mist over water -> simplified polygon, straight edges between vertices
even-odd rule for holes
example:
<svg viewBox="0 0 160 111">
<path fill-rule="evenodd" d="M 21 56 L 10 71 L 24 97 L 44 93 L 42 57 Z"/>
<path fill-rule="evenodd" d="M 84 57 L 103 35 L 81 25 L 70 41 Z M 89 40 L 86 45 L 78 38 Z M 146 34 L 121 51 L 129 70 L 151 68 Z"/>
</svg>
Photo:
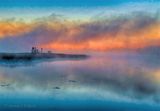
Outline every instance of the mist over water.
<svg viewBox="0 0 160 111">
<path fill-rule="evenodd" d="M 81 110 L 84 109 L 92 109 L 97 110 L 102 109 L 106 109 L 110 111 L 119 110 L 132 111 L 136 110 L 145 111 L 156 111 L 160 110 L 160 81 L 160 68 L 160 61 L 157 60 L 160 57 L 150 54 L 127 52 L 111 52 L 109 53 L 94 53 L 90 54 L 91 57 L 87 59 L 71 60 L 64 60 L 42 61 L 31 63 L 15 63 L 11 65 L 7 62 L 5 65 L 1 63 L 0 68 L 0 104 L 1 108 L 22 109 L 24 110 L 28 108 L 43 109 L 77 109 Z"/>
</svg>

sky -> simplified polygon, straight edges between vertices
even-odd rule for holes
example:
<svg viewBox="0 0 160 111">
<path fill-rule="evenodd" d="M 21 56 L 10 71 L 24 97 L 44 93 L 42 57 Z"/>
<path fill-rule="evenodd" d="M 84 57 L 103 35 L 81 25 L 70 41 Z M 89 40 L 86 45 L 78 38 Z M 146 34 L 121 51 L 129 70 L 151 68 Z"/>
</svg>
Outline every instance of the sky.
<svg viewBox="0 0 160 111">
<path fill-rule="evenodd" d="M 142 49 L 150 47 L 159 47 L 160 37 L 160 0 L 1 0 L 0 7 L 0 48 L 0 52 L 9 52 L 26 51 L 30 51 L 32 46 L 42 47 L 47 50 L 66 51 L 99 51 L 122 50 L 131 50 Z"/>
<path fill-rule="evenodd" d="M 120 5 L 126 3 L 134 2 L 138 2 L 142 3 L 143 2 L 147 2 L 152 3 L 159 2 L 159 0 L 1 0 L 1 2 L 0 6 L 3 7 L 60 7 L 58 6 L 63 7 L 82 7 L 87 6 L 85 7 L 104 6 L 111 6 Z"/>
</svg>

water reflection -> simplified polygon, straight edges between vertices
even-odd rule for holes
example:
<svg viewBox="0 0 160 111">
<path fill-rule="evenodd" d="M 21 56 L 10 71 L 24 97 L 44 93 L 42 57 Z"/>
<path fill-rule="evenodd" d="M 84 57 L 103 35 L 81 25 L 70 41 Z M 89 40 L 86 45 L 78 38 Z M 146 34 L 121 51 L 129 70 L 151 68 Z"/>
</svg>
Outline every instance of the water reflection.
<svg viewBox="0 0 160 111">
<path fill-rule="evenodd" d="M 124 101 L 136 103 L 138 102 L 140 103 L 155 104 L 159 103 L 160 97 L 160 86 L 159 81 L 160 69 L 159 71 L 160 63 L 158 62 L 154 63 L 155 59 L 150 55 L 146 55 L 135 53 L 128 53 L 125 52 L 121 53 L 107 53 L 99 55 L 94 55 L 90 58 L 76 61 L 75 60 L 55 61 L 41 62 L 35 65 L 26 65 L 29 67 L 0 67 L 0 95 L 1 93 L 0 99 L 8 100 L 11 98 L 17 100 L 17 104 L 19 104 L 18 99 L 23 100 L 27 98 L 28 103 L 33 104 L 37 104 L 50 105 L 56 101 L 56 105 L 58 105 L 58 100 L 76 100 L 78 104 L 78 100 L 89 100 L 112 101 Z M 38 102 L 32 103 L 33 100 L 38 100 Z M 44 100 L 49 102 L 43 103 Z M 2 103 L 0 101 L 0 104 L 4 104 L 6 102 Z"/>
<path fill-rule="evenodd" d="M 86 59 L 90 57 L 88 56 L 84 57 L 78 58 L 64 58 L 56 59 L 58 58 L 54 59 L 41 59 L 39 60 L 37 59 L 29 61 L 23 60 L 25 61 L 21 60 L 17 61 L 16 60 L 10 61 L 4 60 L 0 61 L 0 66 L 3 67 L 12 67 L 10 68 L 19 67 L 25 67 L 30 66 L 34 67 L 36 65 L 40 63 L 49 62 L 64 61 L 68 60 L 72 60 L 76 61 Z"/>
</svg>

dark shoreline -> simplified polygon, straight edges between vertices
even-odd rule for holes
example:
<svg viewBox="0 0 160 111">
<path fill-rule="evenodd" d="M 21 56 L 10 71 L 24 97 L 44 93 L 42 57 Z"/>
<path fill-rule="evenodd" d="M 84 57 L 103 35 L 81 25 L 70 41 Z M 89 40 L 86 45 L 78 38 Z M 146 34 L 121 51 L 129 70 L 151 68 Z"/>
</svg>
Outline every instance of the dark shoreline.
<svg viewBox="0 0 160 111">
<path fill-rule="evenodd" d="M 89 55 L 81 54 L 71 54 L 55 53 L 39 53 L 35 54 L 31 53 L 0 53 L 0 60 L 5 61 L 29 61 L 43 59 L 62 59 L 60 58 L 65 59 L 73 59 L 71 58 L 76 59 L 81 59 L 89 57 L 87 56 Z"/>
</svg>

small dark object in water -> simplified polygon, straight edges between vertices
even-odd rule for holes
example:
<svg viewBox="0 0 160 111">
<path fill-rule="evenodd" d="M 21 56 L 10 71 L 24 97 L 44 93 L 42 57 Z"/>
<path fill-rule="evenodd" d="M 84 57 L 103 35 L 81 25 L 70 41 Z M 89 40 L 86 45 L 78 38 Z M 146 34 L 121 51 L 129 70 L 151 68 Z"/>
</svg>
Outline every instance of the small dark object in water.
<svg viewBox="0 0 160 111">
<path fill-rule="evenodd" d="M 7 87 L 11 85 L 9 84 L 4 84 L 0 85 L 2 87 Z"/>
<path fill-rule="evenodd" d="M 54 87 L 54 89 L 60 89 L 60 87 Z"/>
<path fill-rule="evenodd" d="M 75 83 L 77 81 L 73 80 L 69 80 L 69 82 L 71 82 Z"/>
</svg>

